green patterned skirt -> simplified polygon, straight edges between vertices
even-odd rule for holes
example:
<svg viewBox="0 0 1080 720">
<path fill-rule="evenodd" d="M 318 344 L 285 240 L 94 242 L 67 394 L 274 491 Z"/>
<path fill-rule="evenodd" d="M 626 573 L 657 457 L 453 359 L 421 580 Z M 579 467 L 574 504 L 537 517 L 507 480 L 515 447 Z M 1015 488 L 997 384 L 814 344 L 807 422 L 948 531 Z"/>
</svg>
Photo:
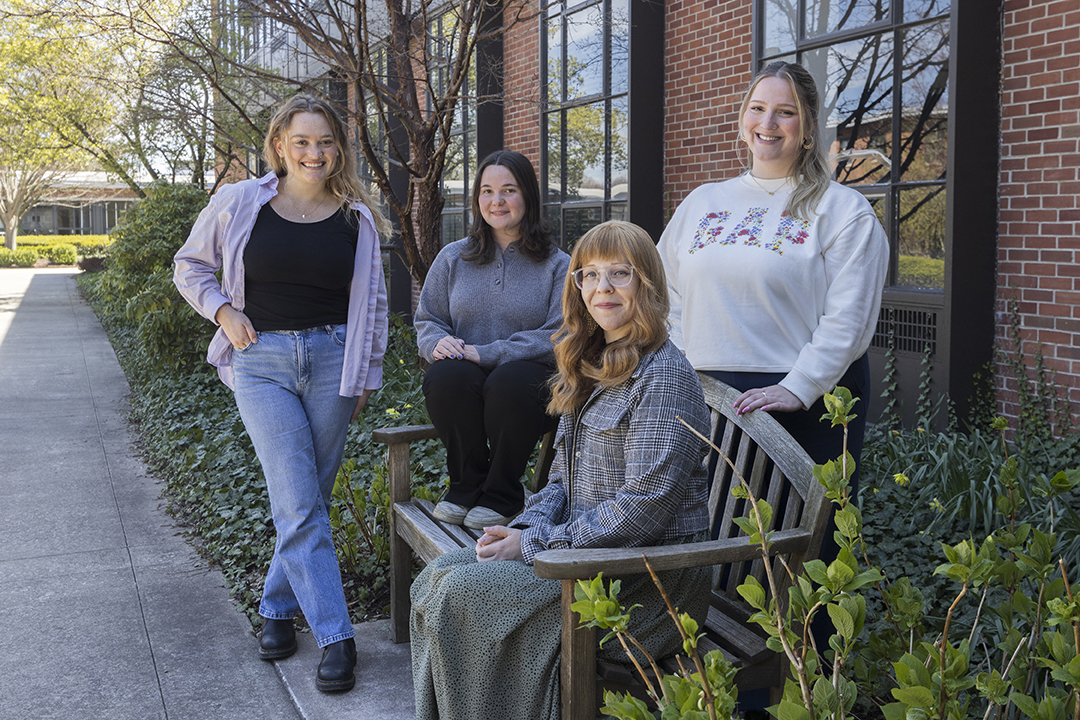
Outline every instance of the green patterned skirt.
<svg viewBox="0 0 1080 720">
<path fill-rule="evenodd" d="M 474 548 L 468 547 L 441 556 L 423 570 L 412 586 L 411 643 L 417 720 L 559 719 L 560 609 L 561 581 L 537 578 L 532 567 L 520 562 L 476 562 Z M 619 600 L 624 607 L 641 604 L 631 615 L 630 633 L 656 658 L 680 651 L 681 637 L 649 575 L 623 577 Z M 674 605 L 702 622 L 707 611 L 710 567 L 663 572 L 658 575 Z M 619 641 L 613 639 L 597 651 L 600 659 L 628 663 Z M 685 539 L 663 544 L 676 544 L 692 540 Z"/>
</svg>

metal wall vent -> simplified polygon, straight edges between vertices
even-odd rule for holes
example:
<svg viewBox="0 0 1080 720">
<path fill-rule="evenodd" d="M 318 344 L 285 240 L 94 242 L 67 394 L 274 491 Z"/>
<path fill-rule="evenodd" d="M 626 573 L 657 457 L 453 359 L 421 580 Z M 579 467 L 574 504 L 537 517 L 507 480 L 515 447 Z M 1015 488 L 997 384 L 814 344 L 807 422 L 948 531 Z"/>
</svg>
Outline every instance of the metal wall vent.
<svg viewBox="0 0 1080 720">
<path fill-rule="evenodd" d="M 929 342 L 931 355 L 936 355 L 937 312 L 919 309 L 892 307 L 882 307 L 871 343 L 872 348 L 888 349 L 891 337 L 896 352 L 925 354 Z"/>
</svg>

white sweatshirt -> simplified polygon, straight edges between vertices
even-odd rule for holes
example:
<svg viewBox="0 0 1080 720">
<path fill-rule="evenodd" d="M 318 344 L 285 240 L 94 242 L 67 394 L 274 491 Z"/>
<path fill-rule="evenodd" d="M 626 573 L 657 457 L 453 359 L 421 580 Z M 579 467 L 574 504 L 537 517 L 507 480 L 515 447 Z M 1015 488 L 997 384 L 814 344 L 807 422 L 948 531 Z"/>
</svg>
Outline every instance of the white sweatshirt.
<svg viewBox="0 0 1080 720">
<path fill-rule="evenodd" d="M 826 191 L 811 219 L 788 216 L 784 209 L 794 185 L 788 180 L 755 180 L 744 174 L 728 181 L 704 185 L 694 190 L 678 207 L 658 246 L 667 274 L 671 303 L 671 338 L 697 370 L 787 373 L 780 384 L 798 397 L 807 408 L 832 389 L 851 363 L 866 351 L 874 333 L 888 266 L 888 241 L 871 205 L 860 193 L 833 182 Z"/>
</svg>

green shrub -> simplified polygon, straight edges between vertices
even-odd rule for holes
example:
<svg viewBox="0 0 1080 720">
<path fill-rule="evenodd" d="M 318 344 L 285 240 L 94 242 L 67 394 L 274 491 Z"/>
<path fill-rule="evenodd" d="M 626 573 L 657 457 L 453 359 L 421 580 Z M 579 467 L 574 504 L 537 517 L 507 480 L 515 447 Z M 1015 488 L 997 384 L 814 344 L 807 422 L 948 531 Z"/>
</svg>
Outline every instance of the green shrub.
<svg viewBox="0 0 1080 720">
<path fill-rule="evenodd" d="M 56 244 L 58 245 L 46 246 L 47 256 L 52 263 L 62 265 L 74 265 L 78 259 L 75 245 L 65 244 Z"/>
<path fill-rule="evenodd" d="M 139 350 L 142 365 L 149 373 L 186 371 L 203 364 L 207 344 L 214 331 L 214 326 L 199 316 L 178 294 L 171 280 L 174 255 L 186 239 L 198 214 L 208 201 L 207 193 L 194 186 L 156 183 L 149 188 L 146 198 L 125 213 L 110 246 L 105 270 L 86 288 L 103 313 L 112 316 L 125 315 L 140 341 Z"/>
<path fill-rule="evenodd" d="M 0 267 L 31 267 L 36 263 L 39 258 L 37 250 L 33 247 L 27 248 L 20 247 L 13 251 L 6 248 L 0 248 Z"/>
</svg>

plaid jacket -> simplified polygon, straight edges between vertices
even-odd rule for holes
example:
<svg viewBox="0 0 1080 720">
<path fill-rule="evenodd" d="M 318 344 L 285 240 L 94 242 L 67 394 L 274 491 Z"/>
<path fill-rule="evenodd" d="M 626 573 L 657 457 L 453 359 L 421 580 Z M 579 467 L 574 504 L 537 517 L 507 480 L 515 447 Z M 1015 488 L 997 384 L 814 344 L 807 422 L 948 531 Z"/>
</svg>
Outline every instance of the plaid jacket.
<svg viewBox="0 0 1080 720">
<path fill-rule="evenodd" d="M 707 436 L 710 417 L 696 373 L 670 339 L 657 351 L 643 357 L 631 378 L 616 387 L 596 389 L 579 411 L 562 415 L 556 436 L 556 455 L 546 487 L 530 499 L 523 513 L 512 524 L 522 529 L 521 546 L 525 561 L 531 565 L 536 554 L 547 549 L 645 546 L 705 531 L 708 525 L 705 458 L 706 444 L 677 420 L 676 415 Z"/>
</svg>

